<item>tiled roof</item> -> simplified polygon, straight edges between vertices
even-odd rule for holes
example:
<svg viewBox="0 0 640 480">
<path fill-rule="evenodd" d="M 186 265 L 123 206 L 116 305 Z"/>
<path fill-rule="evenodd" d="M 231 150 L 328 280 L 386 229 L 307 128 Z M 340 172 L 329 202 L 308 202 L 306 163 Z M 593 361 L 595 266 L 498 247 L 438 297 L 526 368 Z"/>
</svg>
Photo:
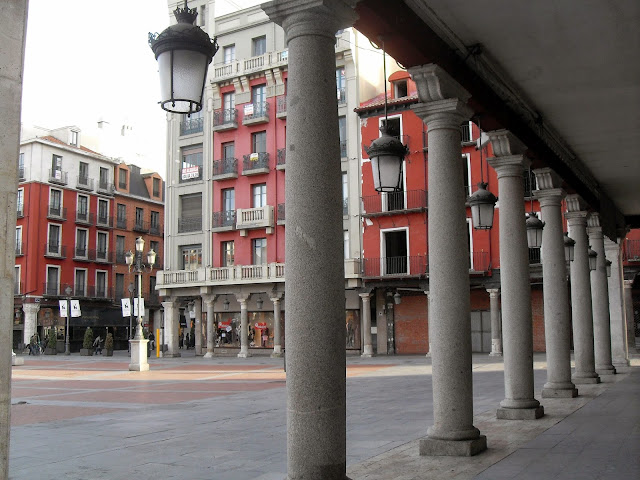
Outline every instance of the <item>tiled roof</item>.
<svg viewBox="0 0 640 480">
<path fill-rule="evenodd" d="M 41 138 L 40 139 L 66 146 L 66 147 L 73 148 L 92 154 L 103 156 L 103 155 L 90 149 L 83 146 L 77 147 L 66 143 L 53 136 L 43 136 L 37 138 Z"/>
<path fill-rule="evenodd" d="M 382 93 L 371 99 L 361 103 L 360 107 L 353 110 L 356 112 L 361 112 L 378 108 L 384 106 L 384 93 Z M 396 98 L 388 98 L 387 103 L 389 106 L 407 104 L 411 103 L 415 103 L 418 99 L 418 95 L 414 94 L 406 97 Z"/>
</svg>

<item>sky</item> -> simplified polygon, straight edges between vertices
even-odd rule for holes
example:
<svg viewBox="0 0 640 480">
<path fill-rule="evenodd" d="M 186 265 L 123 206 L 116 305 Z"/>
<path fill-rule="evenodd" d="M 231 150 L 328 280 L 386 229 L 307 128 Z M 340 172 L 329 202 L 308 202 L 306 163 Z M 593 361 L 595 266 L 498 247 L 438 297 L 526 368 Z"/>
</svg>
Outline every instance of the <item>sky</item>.
<svg viewBox="0 0 640 480">
<path fill-rule="evenodd" d="M 159 172 L 165 179 L 166 143 L 165 121 L 167 115 L 159 106 L 159 84 L 156 61 L 148 43 L 148 32 L 162 32 L 169 24 L 169 11 L 165 0 L 29 0 L 22 105 L 22 123 L 51 129 L 73 125 L 88 133 L 96 129 L 98 120 L 102 119 L 117 127 L 125 123 L 131 127 L 136 151 L 143 156 L 123 160 Z M 218 0 L 216 4 L 216 15 L 221 15 L 261 3 L 259 0 Z"/>
</svg>

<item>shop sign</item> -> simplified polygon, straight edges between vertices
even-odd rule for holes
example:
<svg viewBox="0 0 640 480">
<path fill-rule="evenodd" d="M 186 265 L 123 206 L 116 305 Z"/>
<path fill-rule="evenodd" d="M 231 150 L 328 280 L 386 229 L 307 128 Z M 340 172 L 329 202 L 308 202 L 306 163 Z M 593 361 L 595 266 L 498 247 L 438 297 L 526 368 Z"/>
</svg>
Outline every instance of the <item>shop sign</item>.
<svg viewBox="0 0 640 480">
<path fill-rule="evenodd" d="M 262 329 L 268 328 L 267 327 L 267 323 L 265 322 L 257 322 L 254 324 L 255 328 Z"/>
<path fill-rule="evenodd" d="M 199 167 L 197 166 L 193 166 L 191 167 L 186 167 L 182 169 L 181 176 L 182 180 L 197 178 L 199 177 Z"/>
<path fill-rule="evenodd" d="M 249 103 L 244 105 L 244 115 L 246 116 L 253 115 L 254 113 L 254 107 L 253 103 Z"/>
<path fill-rule="evenodd" d="M 251 153 L 249 158 L 251 162 L 257 162 L 259 159 L 259 153 Z"/>
</svg>

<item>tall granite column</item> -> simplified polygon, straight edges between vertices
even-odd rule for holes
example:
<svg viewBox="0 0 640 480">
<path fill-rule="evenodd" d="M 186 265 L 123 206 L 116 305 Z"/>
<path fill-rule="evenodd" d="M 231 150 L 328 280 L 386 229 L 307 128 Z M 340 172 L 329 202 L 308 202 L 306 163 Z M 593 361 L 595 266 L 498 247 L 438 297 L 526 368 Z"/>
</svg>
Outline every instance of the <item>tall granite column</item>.
<svg viewBox="0 0 640 480">
<path fill-rule="evenodd" d="M 0 253 L 0 303 L 2 307 L 0 314 L 0 479 L 4 480 L 8 478 L 9 466 L 11 384 L 12 345 L 13 327 L 13 298 L 15 275 L 14 227 L 16 223 L 16 203 L 18 179 L 17 160 L 19 153 L 20 122 L 24 53 L 27 19 L 27 0 L 6 0 L 0 7 L 0 38 L 3 52 L 0 56 L 0 112 L 2 112 L 0 134 L 0 210 L 4 227 L 0 231 L 0 240 L 3 247 Z"/>
<path fill-rule="evenodd" d="M 196 298 L 194 306 L 195 310 L 195 325 L 194 329 L 195 337 L 195 355 L 197 356 L 202 355 L 202 297 Z"/>
<path fill-rule="evenodd" d="M 586 205 L 579 195 L 571 194 L 566 197 L 567 210 L 565 217 L 569 226 L 569 236 L 576 242 L 574 246 L 574 259 L 570 264 L 572 317 L 574 352 L 575 370 L 572 379 L 575 384 L 586 384 L 599 383 L 600 379 L 595 370 L 593 326 L 590 275 L 588 256 L 588 240 L 586 231 L 587 217 Z"/>
<path fill-rule="evenodd" d="M 596 372 L 600 375 L 609 375 L 617 373 L 612 364 L 611 340 L 608 284 L 606 272 L 606 262 L 604 246 L 604 237 L 598 213 L 591 213 L 587 220 L 588 227 L 587 231 L 591 248 L 597 253 L 595 270 L 590 272 L 591 284 L 592 305 L 594 329 L 594 352 Z"/>
<path fill-rule="evenodd" d="M 248 320 L 248 316 L 247 303 L 249 298 L 249 294 L 240 293 L 235 295 L 237 300 L 240 304 L 241 312 L 241 346 L 240 351 L 237 355 L 237 357 L 242 358 L 247 358 L 251 356 L 249 349 L 248 328 L 249 330 Z"/>
<path fill-rule="evenodd" d="M 179 310 L 175 300 L 171 299 L 162 303 L 164 310 L 164 340 L 167 346 L 167 352 L 162 356 L 167 357 L 180 357 L 181 355 L 179 351 Z"/>
<path fill-rule="evenodd" d="M 215 321 L 215 314 L 214 309 L 216 294 L 205 299 L 207 318 L 207 351 L 204 357 L 207 358 L 212 358 L 214 354 L 215 337 L 217 329 L 214 329 Z"/>
<path fill-rule="evenodd" d="M 493 289 L 486 289 L 490 297 L 491 337 L 492 340 L 490 356 L 503 356 L 502 343 L 502 331 L 501 318 L 499 306 L 499 301 L 500 289 L 495 288 Z"/>
<path fill-rule="evenodd" d="M 431 320 L 430 303 L 429 292 L 430 291 L 426 290 L 424 292 L 427 298 L 426 297 L 427 305 L 427 322 L 428 344 L 428 352 L 426 353 L 426 357 L 429 358 L 431 357 L 431 329 L 430 331 Z"/>
<path fill-rule="evenodd" d="M 627 330 L 627 339 L 628 349 L 630 353 L 637 353 L 638 351 L 635 341 L 635 324 L 633 308 L 632 288 L 633 280 L 624 280 L 624 302 L 625 318 Z"/>
<path fill-rule="evenodd" d="M 278 294 L 273 293 L 270 299 L 273 302 L 274 318 L 273 324 L 274 328 L 273 336 L 274 334 L 274 347 L 272 352 L 271 357 L 274 358 L 282 357 L 281 332 L 281 301 L 282 293 L 276 293 Z"/>
<path fill-rule="evenodd" d="M 620 244 L 605 237 L 604 244 L 606 258 L 611 262 L 611 274 L 608 280 L 609 302 L 611 337 L 612 360 L 613 366 L 617 368 L 630 366 L 628 353 L 627 338 L 627 332 L 624 311 L 623 286 L 623 275 L 622 258 Z"/>
<path fill-rule="evenodd" d="M 428 184 L 430 203 L 428 223 L 430 285 L 429 283 L 429 329 L 431 344 L 434 425 L 427 430 L 427 437 L 420 440 L 420 455 L 449 455 L 468 456 L 477 454 L 486 449 L 486 439 L 473 424 L 472 372 L 469 280 L 466 211 L 463 190 L 460 186 L 460 180 L 463 176 L 461 157 L 461 138 L 460 125 L 471 117 L 472 111 L 466 104 L 470 94 L 437 65 L 430 64 L 412 68 L 408 71 L 416 83 L 421 103 L 412 106 L 413 111 L 427 124 L 429 149 L 429 173 Z"/>
<path fill-rule="evenodd" d="M 569 398 L 576 397 L 578 392 L 571 380 L 571 321 L 566 270 L 566 264 L 562 215 L 562 200 L 566 194 L 560 187 L 563 180 L 550 168 L 534 169 L 538 190 L 534 193 L 540 204 L 542 217 L 545 222 L 542 240 L 544 318 L 547 366 L 547 380 L 542 391 L 542 397 L 556 397 Z"/>
<path fill-rule="evenodd" d="M 40 308 L 40 305 L 36 303 L 25 303 L 22 308 L 24 312 L 24 323 L 23 338 L 23 342 L 25 346 L 29 344 L 30 340 L 33 335 L 37 330 L 37 315 Z"/>
<path fill-rule="evenodd" d="M 283 27 L 288 46 L 287 139 L 287 171 L 285 187 L 285 202 L 287 206 L 287 228 L 285 234 L 285 253 L 287 264 L 285 294 L 288 320 L 285 325 L 287 360 L 287 467 L 289 479 L 330 480 L 346 478 L 346 377 L 345 307 L 342 221 L 341 178 L 335 73 L 335 34 L 339 29 L 352 25 L 356 17 L 352 7 L 356 2 L 339 0 L 275 0 L 261 6 L 272 20 Z"/>
<path fill-rule="evenodd" d="M 373 355 L 371 328 L 371 320 L 370 293 L 362 293 L 358 295 L 362 298 L 362 312 L 361 319 L 362 317 L 363 340 L 363 345 L 361 357 L 371 358 Z"/>
<path fill-rule="evenodd" d="M 533 335 L 530 279 L 524 205 L 524 190 L 523 173 L 531 162 L 523 156 L 527 147 L 505 129 L 488 133 L 495 156 L 487 159 L 488 164 L 496 170 L 498 178 L 500 235 L 500 264 L 503 347 L 505 386 L 505 398 L 500 404 L 497 414 L 498 419 L 536 419 L 542 417 L 544 413 L 543 407 L 534 397 L 533 364 Z"/>
</svg>

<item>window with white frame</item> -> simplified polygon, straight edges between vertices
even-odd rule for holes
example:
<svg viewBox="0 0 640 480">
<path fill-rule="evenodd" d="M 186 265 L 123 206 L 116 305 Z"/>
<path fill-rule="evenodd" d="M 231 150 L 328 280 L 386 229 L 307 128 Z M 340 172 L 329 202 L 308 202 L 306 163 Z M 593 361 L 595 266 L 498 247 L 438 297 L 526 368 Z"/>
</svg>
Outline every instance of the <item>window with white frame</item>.
<svg viewBox="0 0 640 480">
<path fill-rule="evenodd" d="M 48 265 L 46 268 L 46 276 L 47 280 L 45 286 L 45 295 L 58 295 L 60 290 L 59 289 L 60 271 L 60 267 Z"/>
<path fill-rule="evenodd" d="M 406 79 L 401 79 L 403 80 L 398 80 L 393 82 L 394 94 L 394 98 L 400 98 L 407 97 L 408 95 L 408 87 L 407 83 L 408 83 Z"/>
<path fill-rule="evenodd" d="M 222 95 L 222 101 L 224 120 L 225 123 L 231 122 L 235 121 L 235 92 L 229 92 Z"/>
<path fill-rule="evenodd" d="M 403 228 L 387 229 L 379 231 L 381 232 L 382 274 L 385 275 L 401 275 L 409 273 L 408 256 L 409 247 L 408 246 L 408 228 Z"/>
<path fill-rule="evenodd" d="M 61 225 L 55 224 L 49 224 L 48 229 L 47 252 L 54 255 L 61 255 Z"/>
<path fill-rule="evenodd" d="M 18 189 L 17 194 L 17 201 L 16 205 L 17 215 L 18 217 L 22 217 L 24 214 L 24 189 Z"/>
<path fill-rule="evenodd" d="M 235 46 L 233 43 L 232 45 L 224 46 L 223 49 L 223 58 L 224 64 L 228 64 L 234 61 L 235 61 L 236 57 L 235 50 Z"/>
<path fill-rule="evenodd" d="M 22 293 L 21 288 L 21 269 L 20 265 L 15 265 L 14 270 L 14 295 L 18 295 Z"/>
<path fill-rule="evenodd" d="M 89 218 L 89 197 L 86 195 L 78 194 L 77 198 L 76 215 L 77 220 L 88 222 Z"/>
<path fill-rule="evenodd" d="M 470 218 L 466 218 L 467 228 L 467 237 L 469 270 L 475 270 L 474 265 L 473 239 L 473 233 L 472 222 Z"/>
<path fill-rule="evenodd" d="M 222 241 L 221 244 L 221 266 L 225 267 L 234 266 L 234 241 Z"/>
<path fill-rule="evenodd" d="M 82 297 L 86 296 L 87 288 L 87 269 L 80 269 L 76 268 L 74 276 L 74 295 Z"/>
<path fill-rule="evenodd" d="M 466 153 L 467 154 L 462 154 L 463 170 L 463 183 L 465 194 L 465 198 L 473 193 L 472 192 L 471 169 L 470 162 L 470 154 Z"/>
<path fill-rule="evenodd" d="M 49 215 L 51 216 L 62 217 L 63 210 L 62 209 L 62 202 L 63 196 L 61 190 L 51 188 L 49 194 Z"/>
<path fill-rule="evenodd" d="M 344 254 L 344 259 L 348 259 L 350 258 L 349 249 L 349 230 L 344 230 L 343 233 Z"/>
<path fill-rule="evenodd" d="M 257 238 L 252 240 L 252 259 L 253 265 L 261 265 L 267 263 L 267 238 Z"/>
<path fill-rule="evenodd" d="M 98 199 L 98 223 L 102 225 L 108 225 L 109 221 L 108 217 L 109 215 L 109 202 L 104 199 Z"/>
<path fill-rule="evenodd" d="M 101 298 L 107 298 L 107 278 L 108 272 L 99 270 L 96 270 L 96 297 Z"/>
<path fill-rule="evenodd" d="M 267 204 L 267 186 L 265 182 L 260 184 L 254 184 L 252 187 L 252 208 L 258 208 L 265 207 Z"/>
<path fill-rule="evenodd" d="M 102 232 L 98 231 L 96 238 L 96 259 L 106 261 L 107 259 L 108 240 L 108 236 L 106 232 Z"/>
<path fill-rule="evenodd" d="M 81 258 L 86 258 L 88 253 L 87 251 L 88 241 L 88 230 L 80 228 L 76 228 L 75 256 Z"/>
<path fill-rule="evenodd" d="M 254 57 L 262 55 L 266 53 L 266 36 L 259 36 L 261 37 L 256 37 L 252 39 L 252 56 Z"/>
<path fill-rule="evenodd" d="M 16 256 L 24 254 L 23 250 L 22 239 L 22 226 L 17 226 L 15 232 L 15 254 Z"/>
<path fill-rule="evenodd" d="M 182 259 L 182 270 L 195 270 L 202 267 L 202 247 L 199 243 L 198 245 L 193 245 L 179 246 Z"/>
</svg>

